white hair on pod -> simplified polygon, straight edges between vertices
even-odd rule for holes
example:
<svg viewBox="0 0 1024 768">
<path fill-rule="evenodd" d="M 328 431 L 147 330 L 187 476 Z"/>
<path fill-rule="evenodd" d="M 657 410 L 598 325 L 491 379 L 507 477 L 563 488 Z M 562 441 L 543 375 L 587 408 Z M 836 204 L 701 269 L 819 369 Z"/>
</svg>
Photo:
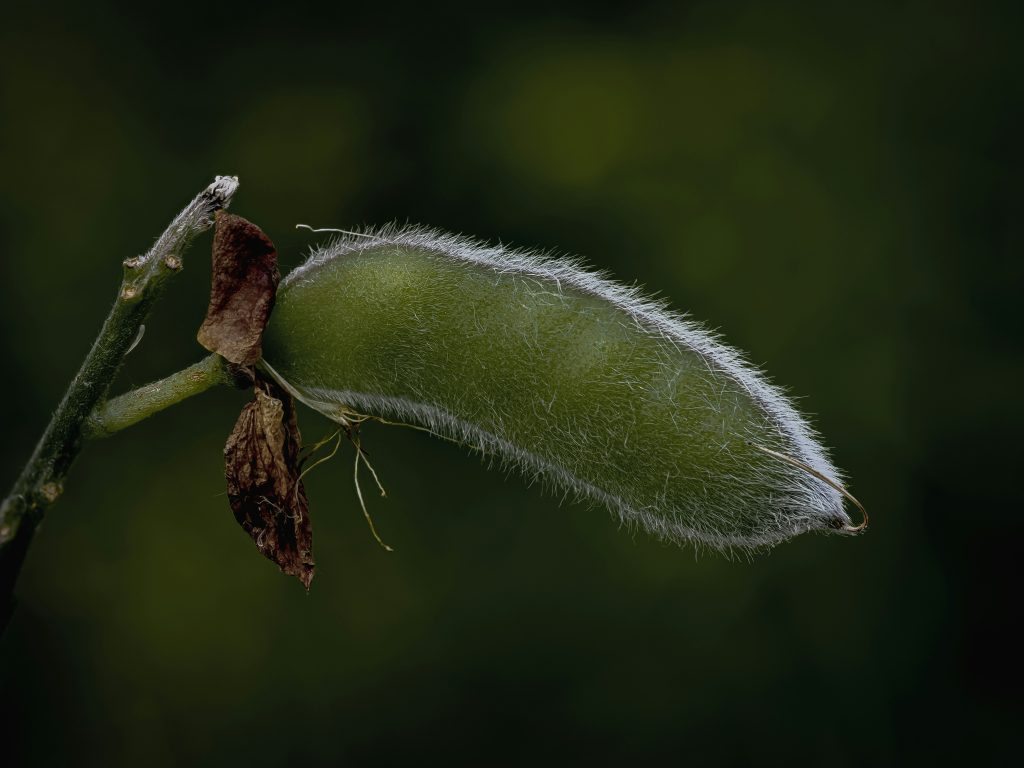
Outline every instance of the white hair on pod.
<svg viewBox="0 0 1024 768">
<path fill-rule="evenodd" d="M 268 363 L 268 371 L 301 400 L 328 415 L 341 416 L 346 407 L 417 423 L 441 435 L 471 445 L 520 467 L 528 477 L 548 480 L 558 488 L 604 503 L 624 521 L 635 522 L 658 536 L 677 542 L 685 540 L 722 549 L 767 547 L 801 532 L 823 529 L 824 518 L 839 522 L 836 528 L 853 531 L 837 486 L 842 479 L 809 423 L 795 410 L 781 390 L 735 351 L 698 323 L 668 308 L 664 301 L 646 297 L 639 288 L 614 282 L 606 274 L 588 269 L 581 259 L 481 243 L 464 237 L 422 227 L 391 225 L 347 233 L 314 250 L 306 261 L 283 278 L 282 290 L 314 278 L 317 268 L 335 259 L 372 250 L 391 247 L 423 251 L 440 258 L 487 268 L 499 274 L 533 278 L 553 284 L 559 293 L 567 289 L 602 299 L 626 315 L 643 332 L 697 354 L 712 373 L 722 374 L 738 384 L 763 411 L 786 444 L 792 459 L 806 469 L 787 473 L 785 491 L 806 508 L 803 514 L 790 504 L 783 514 L 775 510 L 775 528 L 752 536 L 731 536 L 715 530 L 714 509 L 706 528 L 686 524 L 656 508 L 639 507 L 580 478 L 568 467 L 560 466 L 429 403 L 372 393 L 336 390 L 309 382 L 298 388 L 281 378 Z"/>
</svg>

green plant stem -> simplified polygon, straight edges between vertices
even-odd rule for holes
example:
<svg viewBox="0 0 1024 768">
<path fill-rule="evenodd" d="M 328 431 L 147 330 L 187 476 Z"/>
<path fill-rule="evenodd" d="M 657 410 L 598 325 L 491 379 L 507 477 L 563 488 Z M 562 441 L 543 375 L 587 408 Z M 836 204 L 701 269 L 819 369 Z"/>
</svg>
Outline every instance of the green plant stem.
<svg viewBox="0 0 1024 768">
<path fill-rule="evenodd" d="M 160 380 L 143 386 L 102 403 L 83 424 L 83 436 L 88 439 L 106 437 L 135 424 L 158 412 L 218 385 L 233 383 L 233 378 L 223 358 L 216 354 L 212 354 L 195 364 Z"/>
<path fill-rule="evenodd" d="M 182 268 L 182 254 L 194 237 L 211 226 L 214 214 L 228 205 L 239 183 L 234 177 L 218 177 L 216 181 L 199 194 L 178 215 L 146 254 L 125 261 L 123 280 L 114 305 L 80 370 L 72 381 L 33 453 L 9 494 L 0 504 L 0 626 L 5 625 L 10 613 L 13 589 L 33 534 L 47 510 L 61 495 L 65 479 L 82 443 L 85 422 L 104 399 L 125 355 L 130 349 L 153 304 L 162 292 L 169 278 Z"/>
</svg>

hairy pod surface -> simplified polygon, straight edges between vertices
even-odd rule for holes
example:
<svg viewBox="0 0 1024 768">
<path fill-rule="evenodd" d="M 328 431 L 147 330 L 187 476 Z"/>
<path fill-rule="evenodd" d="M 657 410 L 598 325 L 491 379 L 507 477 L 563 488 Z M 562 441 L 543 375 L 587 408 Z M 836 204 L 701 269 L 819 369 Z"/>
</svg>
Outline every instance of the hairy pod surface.
<svg viewBox="0 0 1024 768">
<path fill-rule="evenodd" d="M 283 280 L 264 340 L 264 362 L 269 372 L 305 404 L 342 423 L 356 413 L 412 422 L 517 465 L 529 477 L 607 505 L 622 518 L 664 538 L 727 549 L 769 546 L 801 532 L 849 528 L 840 493 L 807 471 L 763 452 L 759 446 L 791 457 L 827 477 L 840 479 L 812 431 L 779 390 L 700 326 L 570 260 L 478 244 L 463 238 L 423 229 L 392 227 L 342 238 L 317 251 Z"/>
</svg>

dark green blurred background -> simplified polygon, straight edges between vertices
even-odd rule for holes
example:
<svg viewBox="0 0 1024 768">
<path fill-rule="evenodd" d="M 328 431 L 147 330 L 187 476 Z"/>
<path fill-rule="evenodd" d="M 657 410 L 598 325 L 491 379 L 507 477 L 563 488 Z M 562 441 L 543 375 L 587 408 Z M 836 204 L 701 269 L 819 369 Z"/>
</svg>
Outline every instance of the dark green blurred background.
<svg viewBox="0 0 1024 768">
<path fill-rule="evenodd" d="M 145 249 L 176 211 L 216 174 L 237 174 L 243 183 L 232 210 L 260 224 L 275 240 L 288 269 L 314 240 L 295 223 L 341 227 L 406 219 L 495 240 L 578 253 L 625 280 L 638 280 L 718 329 L 801 399 L 872 513 L 872 529 L 860 539 L 808 536 L 744 563 L 678 549 L 620 528 L 604 510 L 566 504 L 420 433 L 370 426 L 364 438 L 391 496 L 370 506 L 393 555 L 376 547 L 356 506 L 347 454 L 309 476 L 319 569 L 310 595 L 264 560 L 233 520 L 225 498 L 220 449 L 246 395 L 214 391 L 85 451 L 34 544 L 19 586 L 20 606 L 0 646 L 0 761 L 5 765 L 363 765 L 429 759 L 488 765 L 656 762 L 848 765 L 990 760 L 1009 749 L 1020 722 L 1019 636 L 1011 628 L 1022 519 L 1019 488 L 1022 359 L 1015 305 L 1021 287 L 1021 15 L 981 4 L 632 3 L 623 11 L 526 3 L 476 13 L 415 7 L 382 15 L 355 4 L 232 4 L 162 13 L 132 5 L 64 3 L 5 8 L 0 37 L 0 292 L 3 483 L 11 483 L 97 331 L 117 288 L 121 260 Z M 138 385 L 199 359 L 194 333 L 206 309 L 209 235 L 196 244 L 116 386 Z M 329 423 L 304 411 L 306 439 L 324 436 Z"/>
</svg>

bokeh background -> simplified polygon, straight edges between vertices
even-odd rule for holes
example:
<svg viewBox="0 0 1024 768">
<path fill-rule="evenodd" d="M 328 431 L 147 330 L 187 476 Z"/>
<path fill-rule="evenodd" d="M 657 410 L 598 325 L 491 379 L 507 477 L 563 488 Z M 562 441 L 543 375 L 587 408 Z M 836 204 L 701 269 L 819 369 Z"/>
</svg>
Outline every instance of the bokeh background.
<svg viewBox="0 0 1024 768">
<path fill-rule="evenodd" d="M 0 395 L 0 480 L 11 483 L 108 310 L 124 258 L 144 250 L 179 208 L 217 173 L 241 176 L 234 208 L 274 237 L 286 268 L 297 264 L 314 239 L 295 223 L 342 227 L 404 219 L 511 243 L 578 253 L 627 281 L 637 280 L 721 331 L 800 398 L 873 514 L 871 531 L 858 539 L 807 536 L 747 562 L 667 546 L 619 527 L 604 510 L 564 503 L 420 433 L 370 426 L 364 436 L 391 497 L 369 503 L 392 555 L 373 543 L 354 499 L 349 453 L 308 477 L 319 569 L 310 595 L 260 557 L 233 519 L 224 496 L 221 448 L 246 394 L 213 391 L 85 451 L 35 542 L 19 585 L 19 607 L 0 645 L 0 761 L 5 765 L 365 765 L 434 760 L 471 765 L 676 763 L 862 765 L 993 761 L 1015 747 L 1021 712 L 1017 580 L 1022 524 L 1020 497 L 1022 162 L 1020 13 L 985 3 L 629 3 L 614 11 L 589 3 L 518 3 L 492 9 L 232 2 L 166 10 L 100 1 L 8 5 L 0 31 Z M 138 385 L 194 362 L 208 287 L 208 235 L 187 255 L 186 270 L 158 308 L 116 386 Z M 307 411 L 300 421 L 309 440 L 331 428 Z"/>
</svg>

